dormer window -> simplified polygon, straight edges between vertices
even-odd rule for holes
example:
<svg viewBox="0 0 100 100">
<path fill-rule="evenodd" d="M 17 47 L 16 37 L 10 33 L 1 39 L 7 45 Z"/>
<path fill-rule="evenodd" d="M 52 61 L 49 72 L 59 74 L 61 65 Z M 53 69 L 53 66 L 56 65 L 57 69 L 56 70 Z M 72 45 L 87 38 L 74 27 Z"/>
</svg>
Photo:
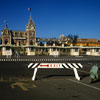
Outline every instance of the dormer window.
<svg viewBox="0 0 100 100">
<path fill-rule="evenodd" d="M 8 31 L 6 31 L 6 34 L 8 34 Z"/>
</svg>

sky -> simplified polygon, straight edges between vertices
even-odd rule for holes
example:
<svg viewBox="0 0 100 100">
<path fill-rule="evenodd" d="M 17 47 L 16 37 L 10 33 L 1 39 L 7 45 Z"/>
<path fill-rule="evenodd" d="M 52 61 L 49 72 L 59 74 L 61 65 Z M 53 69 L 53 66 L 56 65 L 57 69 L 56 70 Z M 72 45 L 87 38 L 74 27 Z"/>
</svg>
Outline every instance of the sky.
<svg viewBox="0 0 100 100">
<path fill-rule="evenodd" d="M 59 38 L 60 35 L 63 34 L 66 36 L 69 34 L 76 35 L 78 35 L 79 38 L 93 38 L 100 39 L 100 0 L 0 0 L 0 32 L 5 26 L 4 20 L 5 21 L 6 19 L 8 26 L 8 28 L 11 30 L 25 30 L 26 26 L 27 22 L 28 24 L 30 14 L 28 10 L 28 8 L 31 8 L 31 13 L 34 23 L 36 27 L 36 37 L 45 38 Z M 1 35 L 1 31 L 0 33 Z"/>
</svg>

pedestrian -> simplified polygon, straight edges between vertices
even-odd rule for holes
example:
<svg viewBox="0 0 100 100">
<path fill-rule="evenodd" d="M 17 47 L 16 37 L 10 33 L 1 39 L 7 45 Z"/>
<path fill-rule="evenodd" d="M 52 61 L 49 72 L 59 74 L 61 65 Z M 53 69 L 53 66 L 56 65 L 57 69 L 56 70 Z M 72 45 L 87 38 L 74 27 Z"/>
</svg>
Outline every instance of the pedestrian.
<svg viewBox="0 0 100 100">
<path fill-rule="evenodd" d="M 97 65 L 93 65 L 90 71 L 90 83 L 94 82 L 94 81 L 98 80 L 98 66 Z"/>
</svg>

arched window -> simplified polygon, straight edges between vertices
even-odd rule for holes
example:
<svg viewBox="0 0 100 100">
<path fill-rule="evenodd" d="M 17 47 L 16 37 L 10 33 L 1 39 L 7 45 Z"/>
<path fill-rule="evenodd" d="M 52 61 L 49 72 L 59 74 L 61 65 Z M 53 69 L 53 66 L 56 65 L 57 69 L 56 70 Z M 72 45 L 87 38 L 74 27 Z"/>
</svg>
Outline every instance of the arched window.
<svg viewBox="0 0 100 100">
<path fill-rule="evenodd" d="M 31 39 L 30 41 L 30 45 L 33 45 L 33 41 Z"/>
<path fill-rule="evenodd" d="M 8 40 L 6 38 L 5 40 L 5 44 L 8 44 Z"/>
<path fill-rule="evenodd" d="M 30 32 L 30 36 L 33 36 L 33 32 Z"/>
</svg>

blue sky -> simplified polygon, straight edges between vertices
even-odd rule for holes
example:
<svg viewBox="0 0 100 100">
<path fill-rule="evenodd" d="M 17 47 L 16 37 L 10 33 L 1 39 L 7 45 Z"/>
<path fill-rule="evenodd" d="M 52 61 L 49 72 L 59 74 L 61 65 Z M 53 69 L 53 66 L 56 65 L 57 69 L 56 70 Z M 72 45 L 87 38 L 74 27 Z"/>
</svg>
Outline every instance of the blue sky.
<svg viewBox="0 0 100 100">
<path fill-rule="evenodd" d="M 36 26 L 36 36 L 38 37 L 42 37 L 49 38 L 53 37 L 60 38 L 58 37 L 62 34 L 66 35 L 71 34 L 76 34 L 81 38 L 95 38 L 100 39 L 100 0 L 0 0 L 0 31 L 4 28 L 4 24 L 3 21 L 6 20 L 7 20 L 8 26 L 10 30 L 25 30 L 27 24 L 29 19 L 29 15 L 28 8 L 31 8 L 32 17 Z"/>
</svg>

